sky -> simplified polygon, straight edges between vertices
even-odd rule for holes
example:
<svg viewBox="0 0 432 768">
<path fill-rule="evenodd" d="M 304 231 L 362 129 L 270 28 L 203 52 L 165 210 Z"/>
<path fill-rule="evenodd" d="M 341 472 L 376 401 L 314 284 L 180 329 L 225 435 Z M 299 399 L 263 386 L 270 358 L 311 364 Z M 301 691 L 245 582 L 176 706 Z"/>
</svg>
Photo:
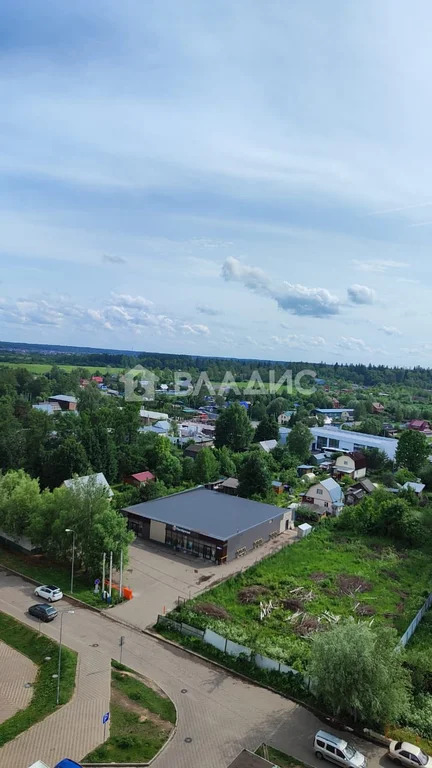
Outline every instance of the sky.
<svg viewBox="0 0 432 768">
<path fill-rule="evenodd" d="M 98 0 L 61 3 L 56 0 L 4 0 L 0 34 L 0 340 L 270 359 L 431 366 L 432 202 L 431 103 L 430 99 L 432 6 L 425 0 L 365 0 L 361 3 L 314 0 L 213 0 Z"/>
</svg>

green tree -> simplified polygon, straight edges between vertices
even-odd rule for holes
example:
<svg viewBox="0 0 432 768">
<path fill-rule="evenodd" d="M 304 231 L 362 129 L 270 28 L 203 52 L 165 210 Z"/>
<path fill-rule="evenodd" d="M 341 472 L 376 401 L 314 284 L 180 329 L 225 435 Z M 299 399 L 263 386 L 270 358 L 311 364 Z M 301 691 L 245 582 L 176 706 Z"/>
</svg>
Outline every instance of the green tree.
<svg viewBox="0 0 432 768">
<path fill-rule="evenodd" d="M 92 414 L 96 412 L 104 403 L 104 398 L 100 391 L 94 382 L 91 382 L 81 390 L 78 399 L 78 408 L 80 415 L 85 413 Z"/>
<path fill-rule="evenodd" d="M 256 495 L 264 496 L 271 490 L 271 474 L 264 456 L 261 452 L 253 451 L 243 462 L 239 471 L 239 495 L 246 498 Z"/>
<path fill-rule="evenodd" d="M 383 471 L 392 465 L 384 451 L 377 448 L 368 448 L 363 451 L 365 456 L 367 464 L 367 469 L 374 471 Z"/>
<path fill-rule="evenodd" d="M 279 428 L 276 419 L 267 415 L 262 420 L 257 427 L 254 437 L 254 441 L 258 442 L 266 440 L 278 440 L 279 436 Z"/>
<path fill-rule="evenodd" d="M 267 411 L 264 403 L 262 399 L 255 401 L 252 405 L 250 409 L 250 419 L 260 421 L 266 416 Z"/>
<path fill-rule="evenodd" d="M 404 467 L 417 474 L 428 458 L 430 450 L 426 437 L 422 433 L 412 430 L 405 430 L 399 439 L 395 459 L 397 467 Z"/>
<path fill-rule="evenodd" d="M 73 477 L 75 474 L 79 476 L 88 475 L 90 468 L 89 461 L 85 450 L 81 442 L 75 436 L 69 436 L 62 443 L 47 455 L 45 473 L 47 480 L 47 484 L 52 488 L 60 485 L 65 480 Z"/>
<path fill-rule="evenodd" d="M 191 457 L 185 456 L 182 461 L 182 474 L 183 482 L 188 483 L 194 483 L 194 468 L 195 462 Z"/>
<path fill-rule="evenodd" d="M 308 427 L 299 421 L 291 430 L 287 438 L 288 451 L 298 457 L 299 461 L 305 461 L 310 454 L 311 445 L 313 440 L 313 436 Z"/>
<path fill-rule="evenodd" d="M 247 450 L 252 438 L 253 430 L 248 418 L 245 408 L 238 403 L 233 403 L 220 414 L 216 422 L 215 437 L 215 446 L 218 448 L 225 446 L 236 452 Z"/>
<path fill-rule="evenodd" d="M 236 474 L 236 466 L 233 460 L 231 451 L 225 445 L 220 448 L 215 450 L 214 452 L 219 464 L 220 472 L 221 476 L 227 477 L 231 477 Z"/>
<path fill-rule="evenodd" d="M 194 461 L 194 478 L 196 483 L 201 484 L 208 483 L 219 478 L 219 464 L 211 448 L 205 447 L 199 452 Z"/>
<path fill-rule="evenodd" d="M 26 534 L 31 522 L 32 516 L 37 514 L 41 500 L 38 480 L 33 479 L 22 470 L 11 471 L 0 477 L 0 528 L 13 537 L 19 537 Z"/>
<path fill-rule="evenodd" d="M 405 709 L 408 703 L 409 677 L 403 665 L 403 653 L 396 650 L 397 636 L 394 630 L 381 627 L 374 630 L 365 622 L 356 623 L 352 620 L 346 620 L 335 625 L 328 631 L 315 634 L 312 641 L 311 656 L 308 672 L 313 681 L 317 697 L 323 704 L 327 710 L 338 717 L 348 717 L 377 728 L 389 722 L 397 722 L 397 718 Z"/>
<path fill-rule="evenodd" d="M 277 397 L 268 404 L 267 409 L 267 413 L 269 416 L 273 416 L 277 418 L 280 415 L 286 410 L 288 409 L 289 403 L 285 398 L 281 397 Z"/>
</svg>

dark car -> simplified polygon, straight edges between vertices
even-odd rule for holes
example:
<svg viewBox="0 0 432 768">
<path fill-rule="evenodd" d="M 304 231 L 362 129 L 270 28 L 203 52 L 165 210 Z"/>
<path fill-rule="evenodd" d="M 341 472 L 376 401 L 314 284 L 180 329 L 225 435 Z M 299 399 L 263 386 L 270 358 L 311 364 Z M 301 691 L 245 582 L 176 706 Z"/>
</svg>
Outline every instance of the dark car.
<svg viewBox="0 0 432 768">
<path fill-rule="evenodd" d="M 57 615 L 57 610 L 53 606 L 44 604 L 35 604 L 37 605 L 29 606 L 28 613 L 44 622 L 48 622 L 53 620 Z"/>
</svg>

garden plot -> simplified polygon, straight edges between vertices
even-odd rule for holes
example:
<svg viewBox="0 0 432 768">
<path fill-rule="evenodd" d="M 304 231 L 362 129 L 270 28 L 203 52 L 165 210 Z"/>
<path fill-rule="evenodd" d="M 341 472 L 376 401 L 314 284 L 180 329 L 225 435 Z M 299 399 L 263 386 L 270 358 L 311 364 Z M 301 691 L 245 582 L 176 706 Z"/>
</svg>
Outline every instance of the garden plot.
<svg viewBox="0 0 432 768">
<path fill-rule="evenodd" d="M 310 639 L 316 632 L 324 631 L 342 618 L 351 616 L 357 621 L 393 626 L 401 636 L 429 593 L 432 580 L 432 561 L 428 553 L 418 550 L 398 550 L 388 539 L 348 538 L 331 525 L 326 525 L 307 538 L 279 552 L 177 609 L 173 617 L 200 628 L 208 627 L 226 637 L 255 651 L 303 670 L 309 655 Z"/>
</svg>

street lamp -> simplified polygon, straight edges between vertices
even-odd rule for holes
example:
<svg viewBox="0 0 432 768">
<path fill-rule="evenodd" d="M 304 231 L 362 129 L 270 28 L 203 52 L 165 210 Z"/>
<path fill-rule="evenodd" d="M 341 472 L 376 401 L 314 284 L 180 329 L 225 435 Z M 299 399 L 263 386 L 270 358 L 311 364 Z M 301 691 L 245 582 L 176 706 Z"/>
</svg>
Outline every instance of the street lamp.
<svg viewBox="0 0 432 768">
<path fill-rule="evenodd" d="M 70 533 L 72 533 L 72 554 L 71 575 L 71 594 L 73 594 L 74 567 L 75 547 L 75 532 L 73 529 L 67 528 L 66 527 L 65 532 Z"/>
<path fill-rule="evenodd" d="M 76 612 L 73 610 L 66 609 L 59 612 L 61 616 L 60 621 L 60 632 L 59 649 L 58 662 L 57 685 L 57 691 L 56 704 L 59 705 L 60 695 L 60 686 L 61 664 L 62 638 L 62 631 L 63 617 L 65 613 L 72 614 Z"/>
</svg>

